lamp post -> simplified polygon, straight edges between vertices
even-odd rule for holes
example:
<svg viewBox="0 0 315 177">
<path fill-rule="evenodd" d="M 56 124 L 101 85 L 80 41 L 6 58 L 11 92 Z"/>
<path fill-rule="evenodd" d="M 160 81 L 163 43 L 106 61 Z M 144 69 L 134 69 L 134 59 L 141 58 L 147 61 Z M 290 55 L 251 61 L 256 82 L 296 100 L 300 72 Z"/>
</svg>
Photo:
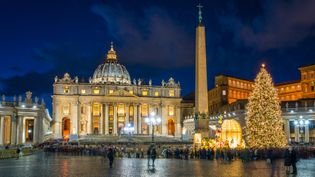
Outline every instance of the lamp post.
<svg viewBox="0 0 315 177">
<path fill-rule="evenodd" d="M 301 134 L 305 133 L 306 133 L 306 130 L 303 131 L 303 128 L 305 128 L 309 126 L 310 122 L 309 120 L 305 120 L 302 119 L 298 120 L 294 120 L 294 124 L 297 128 L 298 126 L 298 136 L 301 132 Z M 304 140 L 301 142 L 305 141 L 305 137 L 306 135 L 304 134 Z"/>
<path fill-rule="evenodd" d="M 157 114 L 155 112 L 151 112 L 149 117 L 145 118 L 145 120 L 146 124 L 152 127 L 152 143 L 154 143 L 154 127 L 155 125 L 159 125 L 161 122 L 161 118 L 155 115 Z"/>
</svg>

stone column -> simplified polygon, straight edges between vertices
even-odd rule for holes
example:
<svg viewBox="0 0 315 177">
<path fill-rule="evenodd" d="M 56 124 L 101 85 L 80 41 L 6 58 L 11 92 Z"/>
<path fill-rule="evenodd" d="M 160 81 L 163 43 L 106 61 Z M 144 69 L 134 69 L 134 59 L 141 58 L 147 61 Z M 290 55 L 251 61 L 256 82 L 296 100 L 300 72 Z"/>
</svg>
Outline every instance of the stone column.
<svg viewBox="0 0 315 177">
<path fill-rule="evenodd" d="M 104 134 L 104 104 L 101 104 L 100 113 L 101 111 L 99 126 L 100 127 L 99 132 L 100 134 Z"/>
<path fill-rule="evenodd" d="M 163 135 L 162 130 L 163 125 L 162 124 L 163 120 L 162 109 L 161 103 L 158 107 L 158 112 L 157 113 L 158 117 L 162 118 L 161 119 L 161 123 L 159 125 L 160 129 L 159 127 L 159 134 L 162 135 Z"/>
<path fill-rule="evenodd" d="M 138 134 L 142 134 L 142 120 L 141 109 L 141 105 L 137 105 L 138 109 L 137 107 L 138 111 Z"/>
<path fill-rule="evenodd" d="M 89 103 L 87 107 L 87 114 L 86 112 L 87 116 L 87 134 L 92 134 L 92 103 Z"/>
<path fill-rule="evenodd" d="M 129 106 L 131 106 L 127 103 L 126 105 L 125 103 L 125 110 L 126 114 L 125 121 L 125 125 L 126 127 L 129 123 Z"/>
<path fill-rule="evenodd" d="M 284 120 L 284 126 L 287 139 L 289 142 L 291 141 L 290 136 L 290 124 L 289 120 Z"/>
<path fill-rule="evenodd" d="M 39 130 L 38 126 L 39 128 L 38 121 L 38 117 L 34 117 L 34 132 L 33 139 L 33 143 L 38 143 L 38 138 Z M 25 143 L 25 134 L 24 136 L 24 140 L 23 140 Z M 23 124 L 25 124 L 24 122 Z M 24 126 L 25 128 L 25 125 Z"/>
<path fill-rule="evenodd" d="M 21 122 L 21 127 L 22 133 L 21 137 L 22 135 L 21 142 L 21 143 L 25 143 L 26 141 L 25 135 L 26 137 L 25 130 L 26 132 L 25 124 L 25 120 L 24 116 Z M 33 129 L 34 133 L 33 131 L 33 142 L 35 139 L 35 118 L 32 120 L 34 120 L 34 124 L 33 127 L 34 125 Z"/>
<path fill-rule="evenodd" d="M 16 119 L 15 115 L 12 115 L 11 118 L 12 122 L 11 120 L 11 145 L 16 145 Z"/>
<path fill-rule="evenodd" d="M 21 123 L 21 116 L 18 116 L 17 120 L 16 121 L 16 144 L 20 144 L 21 140 L 20 138 L 21 130 L 20 131 Z"/>
<path fill-rule="evenodd" d="M 53 106 L 53 113 L 54 117 L 53 118 L 55 121 L 53 129 L 54 137 L 57 138 L 62 138 L 62 119 L 61 114 L 63 109 L 61 108 L 59 103 L 55 101 L 54 102 L 55 104 Z M 23 130 L 24 122 L 24 117 L 22 120 L 22 125 L 21 123 L 22 128 L 22 132 Z M 24 141 L 23 136 L 22 137 L 21 142 L 23 142 Z M 25 133 L 23 132 L 22 136 Z"/>
<path fill-rule="evenodd" d="M 305 143 L 309 143 L 309 125 L 305 125 Z"/>
<path fill-rule="evenodd" d="M 137 119 L 138 121 L 138 105 L 137 104 L 133 104 L 134 112 L 134 116 L 133 114 L 134 118 L 134 126 L 135 134 L 138 134 L 138 124 L 137 126 L 138 122 Z"/>
<path fill-rule="evenodd" d="M 167 134 L 168 136 L 168 125 L 167 127 L 168 119 L 168 114 L 167 105 L 163 104 L 161 105 L 162 109 L 162 119 L 161 117 L 162 121 L 161 123 L 162 127 L 162 135 L 166 136 Z"/>
<path fill-rule="evenodd" d="M 299 134 L 299 126 L 295 125 L 295 142 L 299 142 L 300 141 Z"/>
<path fill-rule="evenodd" d="M 4 142 L 4 137 L 3 139 L 4 133 L 4 116 L 0 116 L 0 145 L 3 145 L 4 144 L 3 140 Z"/>
<path fill-rule="evenodd" d="M 105 134 L 108 135 L 109 133 L 109 106 L 107 102 L 105 105 Z"/>
<path fill-rule="evenodd" d="M 176 105 L 178 106 L 175 106 L 176 110 L 175 114 L 176 118 L 175 127 L 176 125 L 175 130 L 175 137 L 176 137 L 180 138 L 182 133 L 181 132 L 180 114 L 180 106 Z"/>
<path fill-rule="evenodd" d="M 74 103 L 71 103 L 71 119 L 70 121 L 71 123 L 70 128 L 71 126 L 70 133 L 71 134 L 78 134 L 78 104 L 80 103 L 76 102 L 72 102 Z"/>
<path fill-rule="evenodd" d="M 113 134 L 116 135 L 117 135 L 117 122 L 118 124 L 117 119 L 117 104 L 116 103 L 112 106 L 114 106 L 114 123 L 113 121 L 114 125 L 114 127 L 113 125 L 114 130 Z"/>
</svg>

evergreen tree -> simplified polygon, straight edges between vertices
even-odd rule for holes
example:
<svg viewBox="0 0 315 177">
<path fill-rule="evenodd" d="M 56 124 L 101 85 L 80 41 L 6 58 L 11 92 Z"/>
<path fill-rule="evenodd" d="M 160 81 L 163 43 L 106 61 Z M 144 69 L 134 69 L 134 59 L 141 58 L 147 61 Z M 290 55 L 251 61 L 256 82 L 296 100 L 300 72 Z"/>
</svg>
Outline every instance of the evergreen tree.
<svg viewBox="0 0 315 177">
<path fill-rule="evenodd" d="M 255 81 L 254 89 L 249 98 L 249 101 L 246 107 L 247 111 L 245 119 L 246 121 L 246 135 L 247 145 L 251 148 L 281 148 L 286 146 L 287 142 L 285 134 L 283 127 L 284 121 L 283 123 L 282 113 L 278 96 L 276 88 L 275 88 L 270 74 L 266 70 L 264 65 L 262 65 L 261 69 L 256 78 Z"/>
</svg>

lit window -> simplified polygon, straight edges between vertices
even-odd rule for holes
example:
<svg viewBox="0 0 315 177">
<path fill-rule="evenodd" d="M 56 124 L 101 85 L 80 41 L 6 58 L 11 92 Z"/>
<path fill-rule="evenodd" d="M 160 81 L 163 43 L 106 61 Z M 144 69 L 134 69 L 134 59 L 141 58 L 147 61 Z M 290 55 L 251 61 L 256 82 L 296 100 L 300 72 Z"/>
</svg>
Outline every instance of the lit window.
<svg viewBox="0 0 315 177">
<path fill-rule="evenodd" d="M 222 93 L 223 96 L 227 95 L 226 94 L 226 90 L 223 90 Z"/>
<path fill-rule="evenodd" d="M 109 94 L 112 94 L 113 92 L 113 90 L 109 90 Z"/>
<path fill-rule="evenodd" d="M 96 104 L 98 103 L 94 104 L 93 105 L 93 115 L 96 116 L 100 115 L 100 104 Z"/>
<path fill-rule="evenodd" d="M 148 94 L 148 91 L 144 90 L 146 91 L 142 91 L 142 95 L 145 96 L 149 95 Z"/>
<path fill-rule="evenodd" d="M 147 104 L 143 104 L 142 106 L 141 104 L 141 115 L 144 116 L 148 116 L 148 105 Z"/>
<path fill-rule="evenodd" d="M 123 104 L 119 104 L 118 107 L 118 115 L 124 115 L 125 111 L 125 106 Z"/>
<path fill-rule="evenodd" d="M 100 89 L 99 88 L 95 88 L 93 91 L 94 94 L 99 94 L 100 93 Z"/>
<path fill-rule="evenodd" d="M 169 90 L 169 96 L 172 97 L 175 95 L 175 91 L 173 90 Z"/>
<path fill-rule="evenodd" d="M 174 112 L 175 110 L 174 106 L 169 106 L 168 109 L 169 107 L 168 114 L 169 112 L 169 116 L 174 116 Z"/>
<path fill-rule="evenodd" d="M 70 91 L 70 90 L 69 86 L 65 86 L 64 89 L 64 93 L 69 93 Z"/>
<path fill-rule="evenodd" d="M 133 116 L 134 114 L 134 108 L 135 107 L 131 106 L 129 108 L 129 116 Z"/>
<path fill-rule="evenodd" d="M 159 92 L 156 91 L 154 94 L 155 96 L 159 96 Z"/>
<path fill-rule="evenodd" d="M 81 94 L 85 94 L 86 92 L 85 88 L 84 90 L 83 88 L 81 91 Z"/>
<path fill-rule="evenodd" d="M 133 90 L 130 90 L 129 92 L 130 94 L 134 94 Z"/>
</svg>

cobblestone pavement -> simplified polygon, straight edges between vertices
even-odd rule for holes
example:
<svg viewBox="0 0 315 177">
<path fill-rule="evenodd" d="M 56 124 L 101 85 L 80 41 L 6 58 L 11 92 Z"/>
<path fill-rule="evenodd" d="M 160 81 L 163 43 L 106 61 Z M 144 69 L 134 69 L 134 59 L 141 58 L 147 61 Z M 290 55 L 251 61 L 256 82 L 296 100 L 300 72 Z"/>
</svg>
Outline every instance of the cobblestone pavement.
<svg viewBox="0 0 315 177">
<path fill-rule="evenodd" d="M 225 177 L 269 177 L 271 173 L 271 168 L 267 165 L 265 161 L 259 161 L 247 163 L 243 163 L 240 161 L 236 161 L 227 164 L 222 162 L 202 160 L 190 160 L 160 159 L 156 160 L 155 168 L 147 168 L 147 159 L 115 159 L 114 165 L 113 169 L 109 169 L 107 160 L 105 160 L 101 157 L 75 156 L 56 155 L 56 154 L 45 155 L 44 153 L 39 153 L 41 154 L 23 157 L 18 160 L 12 159 L 0 160 L 0 177 L 65 177 L 67 176 L 74 177 L 123 176 L 128 176 L 137 177 L 143 176 L 174 177 L 192 177 L 196 176 Z M 315 159 L 311 160 L 301 160 L 298 164 L 298 177 L 315 177 Z M 283 162 L 278 160 L 278 167 L 275 174 L 282 177 L 285 176 L 284 171 Z"/>
</svg>

